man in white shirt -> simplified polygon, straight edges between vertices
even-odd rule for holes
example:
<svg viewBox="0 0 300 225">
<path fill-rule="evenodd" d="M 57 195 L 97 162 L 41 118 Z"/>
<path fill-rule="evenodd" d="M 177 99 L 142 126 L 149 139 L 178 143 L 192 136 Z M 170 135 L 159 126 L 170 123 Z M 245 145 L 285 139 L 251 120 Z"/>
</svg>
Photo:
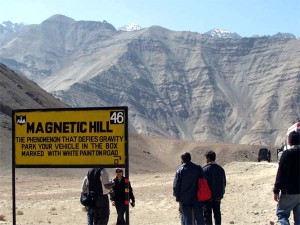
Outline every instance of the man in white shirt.
<svg viewBox="0 0 300 225">
<path fill-rule="evenodd" d="M 109 200 L 108 195 L 111 189 L 115 184 L 110 180 L 108 172 L 105 168 L 93 168 L 88 171 L 87 175 L 84 179 L 82 187 L 82 192 L 86 193 L 90 191 L 94 191 L 96 198 L 96 205 L 93 207 L 88 207 L 87 209 L 88 225 L 103 225 L 108 224 L 109 216 Z"/>
</svg>

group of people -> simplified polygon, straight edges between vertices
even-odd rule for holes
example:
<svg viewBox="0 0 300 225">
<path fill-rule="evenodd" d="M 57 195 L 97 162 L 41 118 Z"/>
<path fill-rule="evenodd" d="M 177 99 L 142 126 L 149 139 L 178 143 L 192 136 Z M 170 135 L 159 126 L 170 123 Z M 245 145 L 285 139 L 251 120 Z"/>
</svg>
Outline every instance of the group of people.
<svg viewBox="0 0 300 225">
<path fill-rule="evenodd" d="M 82 190 L 83 193 L 88 193 L 89 191 L 93 191 L 96 201 L 95 205 L 92 207 L 86 207 L 87 213 L 87 221 L 88 225 L 107 225 L 109 220 L 109 216 L 110 212 L 109 207 L 109 202 L 111 201 L 113 206 L 115 206 L 117 213 L 117 221 L 116 225 L 122 225 L 126 224 L 124 216 L 126 211 L 126 183 L 125 178 L 123 174 L 124 172 L 122 168 L 116 168 L 115 170 L 116 176 L 113 181 L 110 180 L 108 171 L 104 168 L 94 168 L 89 170 L 86 176 L 83 181 Z M 129 196 L 130 203 L 133 208 L 135 205 L 135 199 L 132 188 L 130 182 L 128 182 Z"/>
<path fill-rule="evenodd" d="M 173 188 L 173 193 L 179 206 L 182 217 L 180 222 L 184 225 L 212 225 L 214 220 L 215 225 L 221 225 L 221 201 L 225 193 L 226 183 L 226 177 L 224 169 L 216 163 L 216 153 L 213 151 L 207 151 L 205 155 L 207 163 L 204 167 L 196 164 L 191 161 L 191 155 L 188 151 L 181 155 L 181 166 L 177 171 L 174 179 Z M 274 193 L 274 200 L 278 202 L 276 213 L 278 221 L 281 225 L 289 225 L 289 218 L 292 211 L 295 225 L 300 225 L 300 133 L 296 132 L 291 132 L 288 137 L 288 142 L 291 147 L 283 152 L 280 159 L 273 191 Z M 92 168 L 88 173 L 83 182 L 82 191 L 87 192 L 92 189 L 95 191 L 97 201 L 95 207 L 87 208 L 87 213 L 88 225 L 102 225 L 108 224 L 109 216 L 109 196 L 116 209 L 118 215 L 117 220 L 117 225 L 125 224 L 124 215 L 126 211 L 125 195 L 125 178 L 123 174 L 123 169 L 119 168 L 115 169 L 116 177 L 112 182 L 109 178 L 109 174 L 105 168 Z M 198 201 L 197 196 L 199 178 L 205 178 L 211 191 L 211 198 L 206 201 Z M 131 206 L 135 207 L 135 198 L 129 182 L 129 197 Z M 114 194 L 110 193 L 112 189 Z"/>
<path fill-rule="evenodd" d="M 182 216 L 182 224 L 187 225 L 202 224 L 209 225 L 213 224 L 212 217 L 213 212 L 215 225 L 221 225 L 221 209 L 220 211 L 221 200 L 225 192 L 226 182 L 226 177 L 224 169 L 215 162 L 216 158 L 216 154 L 212 151 L 208 151 L 205 155 L 206 157 L 207 165 L 202 168 L 202 167 L 191 162 L 191 155 L 187 152 L 181 155 L 181 162 L 182 164 L 176 173 L 173 186 L 174 194 L 176 200 L 180 205 L 180 209 Z M 273 190 L 274 194 L 274 200 L 278 202 L 276 212 L 277 219 L 280 225 L 290 225 L 289 218 L 291 213 L 293 213 L 294 223 L 296 225 L 300 225 L 300 133 L 295 131 L 288 134 L 288 143 L 290 148 L 284 151 L 281 156 L 280 159 Z M 203 177 L 206 178 L 211 192 L 211 199 L 202 202 L 197 200 L 198 180 Z"/>
<path fill-rule="evenodd" d="M 184 225 L 209 225 L 213 224 L 213 216 L 216 225 L 221 224 L 221 209 L 220 211 L 221 200 L 225 194 L 226 182 L 226 177 L 224 169 L 216 163 L 216 153 L 213 151 L 208 151 L 205 155 L 206 157 L 207 165 L 202 168 L 200 165 L 197 165 L 191 161 L 191 155 L 188 151 L 181 155 L 181 166 L 177 171 L 174 179 L 173 188 L 175 198 L 178 203 L 179 201 L 182 223 Z M 207 180 L 211 193 L 211 198 L 206 201 L 198 201 L 197 197 L 198 185 L 198 180 L 203 177 Z"/>
</svg>

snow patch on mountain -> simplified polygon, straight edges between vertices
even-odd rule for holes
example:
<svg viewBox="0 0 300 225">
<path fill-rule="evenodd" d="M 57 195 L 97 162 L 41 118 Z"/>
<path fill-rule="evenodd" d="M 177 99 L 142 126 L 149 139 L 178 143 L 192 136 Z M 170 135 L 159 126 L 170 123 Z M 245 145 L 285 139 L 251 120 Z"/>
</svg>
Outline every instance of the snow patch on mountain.
<svg viewBox="0 0 300 225">
<path fill-rule="evenodd" d="M 123 31 L 137 31 L 143 29 L 140 25 L 134 23 L 130 23 L 132 24 L 125 25 L 119 28 L 118 30 Z"/>
<path fill-rule="evenodd" d="M 205 34 L 211 36 L 215 38 L 226 38 L 239 39 L 242 37 L 239 34 L 235 33 L 233 33 L 229 31 L 223 29 L 219 29 L 215 28 L 216 29 L 213 29 L 203 34 Z"/>
<path fill-rule="evenodd" d="M 13 23 L 10 21 L 3 21 L 0 25 L 0 30 L 4 31 L 5 32 L 14 32 L 12 33 L 18 32 L 21 28 L 25 26 L 24 23 Z"/>
</svg>

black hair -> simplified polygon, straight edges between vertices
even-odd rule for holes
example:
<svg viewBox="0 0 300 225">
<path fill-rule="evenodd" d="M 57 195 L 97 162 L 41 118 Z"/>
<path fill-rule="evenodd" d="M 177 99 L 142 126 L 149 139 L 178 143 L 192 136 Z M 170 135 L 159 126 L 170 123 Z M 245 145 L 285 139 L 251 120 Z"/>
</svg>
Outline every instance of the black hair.
<svg viewBox="0 0 300 225">
<path fill-rule="evenodd" d="M 300 133 L 296 132 L 297 131 L 293 131 L 288 135 L 288 139 L 290 143 L 290 145 L 300 145 Z"/>
<path fill-rule="evenodd" d="M 216 159 L 216 153 L 214 151 L 210 150 L 206 152 L 205 155 L 205 156 L 211 160 L 211 161 L 215 161 Z"/>
<path fill-rule="evenodd" d="M 191 161 L 191 156 L 189 152 L 186 152 L 182 154 L 181 157 L 182 161 L 185 163 L 187 163 Z"/>
</svg>

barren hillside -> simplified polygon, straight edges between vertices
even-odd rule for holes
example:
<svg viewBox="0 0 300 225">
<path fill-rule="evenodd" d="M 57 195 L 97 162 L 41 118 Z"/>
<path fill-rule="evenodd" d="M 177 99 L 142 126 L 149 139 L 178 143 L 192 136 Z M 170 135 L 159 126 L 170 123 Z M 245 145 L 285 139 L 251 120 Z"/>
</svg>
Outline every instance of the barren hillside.
<svg viewBox="0 0 300 225">
<path fill-rule="evenodd" d="M 11 117 L 12 113 L 12 110 L 17 109 L 45 108 L 54 108 L 69 107 L 42 89 L 35 83 L 31 81 L 24 77 L 17 74 L 12 70 L 8 68 L 4 65 L 0 63 L 0 154 L 0 168 L 11 166 L 11 155 L 12 157 L 11 149 L 12 143 L 11 139 L 12 131 L 12 121 Z"/>
</svg>

